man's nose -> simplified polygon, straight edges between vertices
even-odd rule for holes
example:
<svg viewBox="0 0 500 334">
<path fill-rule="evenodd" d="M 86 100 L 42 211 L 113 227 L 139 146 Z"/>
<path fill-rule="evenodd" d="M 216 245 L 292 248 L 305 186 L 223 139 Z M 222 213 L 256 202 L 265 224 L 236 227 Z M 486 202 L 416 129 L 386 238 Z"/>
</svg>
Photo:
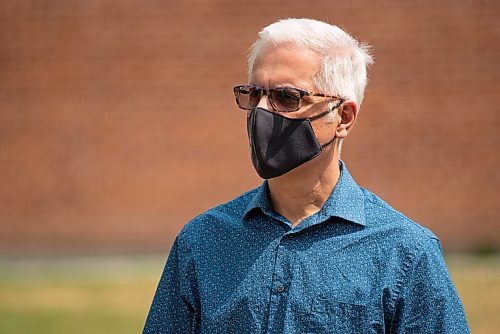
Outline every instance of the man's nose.
<svg viewBox="0 0 500 334">
<path fill-rule="evenodd" d="M 263 95 L 260 100 L 257 106 L 257 107 L 262 108 L 269 110 L 273 110 L 273 108 L 269 100 L 268 95 Z"/>
</svg>

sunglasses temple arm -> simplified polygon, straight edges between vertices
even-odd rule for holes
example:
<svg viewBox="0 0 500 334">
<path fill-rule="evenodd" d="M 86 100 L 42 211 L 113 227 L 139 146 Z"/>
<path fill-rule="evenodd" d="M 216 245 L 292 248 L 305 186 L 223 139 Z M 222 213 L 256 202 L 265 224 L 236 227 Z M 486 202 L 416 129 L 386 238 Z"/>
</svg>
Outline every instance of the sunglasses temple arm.
<svg viewBox="0 0 500 334">
<path fill-rule="evenodd" d="M 311 122 L 312 121 L 316 119 L 320 118 L 333 111 L 341 105 L 341 104 L 345 101 L 341 99 L 334 107 L 323 112 L 315 116 L 308 118 Z"/>
</svg>

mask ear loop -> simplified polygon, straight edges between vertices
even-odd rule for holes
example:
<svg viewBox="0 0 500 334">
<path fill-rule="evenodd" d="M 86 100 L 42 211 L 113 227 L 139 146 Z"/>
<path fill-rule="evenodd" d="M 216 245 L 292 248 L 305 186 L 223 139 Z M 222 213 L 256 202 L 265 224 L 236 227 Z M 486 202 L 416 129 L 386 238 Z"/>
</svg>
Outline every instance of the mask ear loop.
<svg viewBox="0 0 500 334">
<path fill-rule="evenodd" d="M 326 147 L 332 143 L 336 138 L 336 136 L 334 136 L 331 140 L 323 144 L 321 144 L 321 147 L 322 149 Z"/>
<path fill-rule="evenodd" d="M 341 100 L 331 109 L 325 111 L 315 116 L 308 119 L 310 121 L 312 121 L 319 118 L 324 116 L 338 108 L 344 101 L 343 99 L 339 99 Z M 320 145 L 322 149 L 326 147 L 332 143 L 336 138 L 335 134 L 334 137 L 332 139 L 325 143 Z"/>
<path fill-rule="evenodd" d="M 340 100 L 334 107 L 323 112 L 315 116 L 308 118 L 306 118 L 310 121 L 312 121 L 322 117 L 333 111 L 339 107 L 344 101 L 345 100 L 341 99 Z"/>
</svg>

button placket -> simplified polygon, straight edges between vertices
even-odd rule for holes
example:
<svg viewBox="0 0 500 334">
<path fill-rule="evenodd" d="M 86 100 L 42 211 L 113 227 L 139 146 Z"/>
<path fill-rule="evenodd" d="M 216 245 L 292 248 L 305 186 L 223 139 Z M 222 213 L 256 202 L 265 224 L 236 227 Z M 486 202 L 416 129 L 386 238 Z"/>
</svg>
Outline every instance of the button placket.
<svg viewBox="0 0 500 334">
<path fill-rule="evenodd" d="M 287 274 L 289 271 L 288 267 L 287 249 L 283 244 L 284 240 L 281 238 L 275 247 L 275 261 L 272 284 L 271 291 L 267 328 L 267 332 L 274 332 L 274 327 L 277 325 L 276 320 L 282 318 L 284 310 L 283 306 L 286 302 L 287 294 L 286 294 L 289 283 L 289 278 Z"/>
<path fill-rule="evenodd" d="M 285 270 L 286 262 L 286 250 L 283 244 L 283 239 L 281 239 L 277 247 L 276 260 L 275 272 L 273 284 L 275 288 L 275 293 L 281 293 L 285 291 L 285 282 L 287 281 L 287 277 L 285 277 L 286 269 Z"/>
</svg>

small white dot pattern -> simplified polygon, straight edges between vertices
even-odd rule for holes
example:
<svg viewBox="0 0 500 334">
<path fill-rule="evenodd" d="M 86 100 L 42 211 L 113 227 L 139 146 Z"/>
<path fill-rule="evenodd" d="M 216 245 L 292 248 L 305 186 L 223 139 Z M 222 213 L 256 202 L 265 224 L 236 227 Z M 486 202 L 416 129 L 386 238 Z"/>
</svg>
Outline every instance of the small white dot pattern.
<svg viewBox="0 0 500 334">
<path fill-rule="evenodd" d="M 341 161 L 341 176 L 330 197 L 319 212 L 307 218 L 295 228 L 282 216 L 273 211 L 269 201 L 267 182 L 229 202 L 209 210 L 190 221 L 176 238 L 157 289 L 144 329 L 143 333 L 291 333 L 419 333 L 470 333 L 462 305 L 446 268 L 439 241 L 431 231 L 411 221 L 373 194 L 357 185 Z"/>
</svg>

